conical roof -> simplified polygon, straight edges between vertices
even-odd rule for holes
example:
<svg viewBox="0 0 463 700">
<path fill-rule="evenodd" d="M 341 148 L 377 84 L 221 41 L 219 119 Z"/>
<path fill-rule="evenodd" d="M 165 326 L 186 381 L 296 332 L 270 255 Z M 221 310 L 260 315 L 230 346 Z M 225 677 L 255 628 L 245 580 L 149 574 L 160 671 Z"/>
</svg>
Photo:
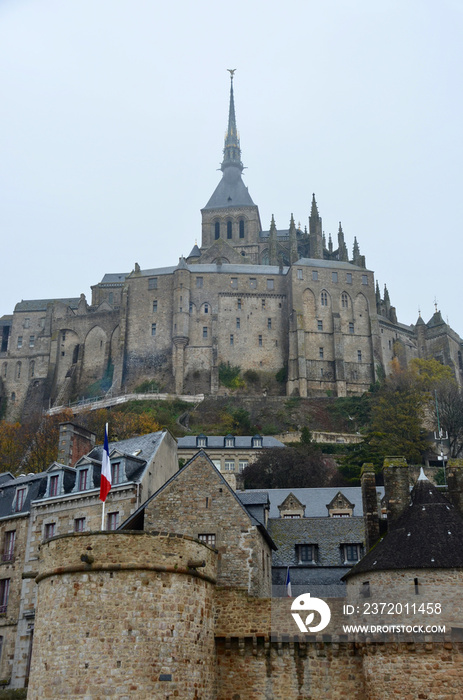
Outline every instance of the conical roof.
<svg viewBox="0 0 463 700">
<path fill-rule="evenodd" d="M 411 494 L 411 503 L 395 522 L 389 532 L 377 545 L 372 548 L 362 560 L 345 575 L 345 579 L 355 574 L 373 571 L 401 569 L 463 568 L 463 518 L 456 507 L 428 480 L 422 477 L 417 482 Z"/>
</svg>

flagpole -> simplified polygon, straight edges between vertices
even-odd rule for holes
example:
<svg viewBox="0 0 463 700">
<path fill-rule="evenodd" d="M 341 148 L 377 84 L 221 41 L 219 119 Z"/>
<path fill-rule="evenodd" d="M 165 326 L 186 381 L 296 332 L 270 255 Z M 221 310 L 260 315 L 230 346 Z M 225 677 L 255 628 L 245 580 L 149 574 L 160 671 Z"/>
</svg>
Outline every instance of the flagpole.
<svg viewBox="0 0 463 700">
<path fill-rule="evenodd" d="M 105 503 L 103 500 L 102 505 L 102 517 L 101 526 L 101 530 L 104 530 L 104 525 L 105 507 Z"/>
</svg>

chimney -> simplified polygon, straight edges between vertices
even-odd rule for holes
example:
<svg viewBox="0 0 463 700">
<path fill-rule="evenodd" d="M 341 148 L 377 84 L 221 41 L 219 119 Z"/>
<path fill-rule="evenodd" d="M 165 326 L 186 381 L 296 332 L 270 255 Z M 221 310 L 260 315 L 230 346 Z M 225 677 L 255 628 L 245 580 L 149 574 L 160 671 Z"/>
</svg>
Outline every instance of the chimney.
<svg viewBox="0 0 463 700">
<path fill-rule="evenodd" d="M 410 502 L 409 473 L 408 465 L 404 457 L 385 457 L 383 469 L 388 527 L 401 515 Z"/>
<path fill-rule="evenodd" d="M 95 434 L 88 430 L 71 422 L 60 423 L 59 430 L 58 462 L 68 466 L 74 466 L 79 459 L 90 451 L 95 446 L 96 438 Z"/>
<path fill-rule="evenodd" d="M 375 470 L 373 464 L 366 463 L 362 465 L 361 476 L 361 487 L 362 493 L 363 513 L 365 524 L 365 543 L 367 552 L 378 540 L 380 534 L 378 502 L 376 487 L 376 479 Z"/>
<path fill-rule="evenodd" d="M 448 495 L 450 500 L 463 516 L 463 459 L 449 459 L 447 465 L 447 473 Z"/>
</svg>

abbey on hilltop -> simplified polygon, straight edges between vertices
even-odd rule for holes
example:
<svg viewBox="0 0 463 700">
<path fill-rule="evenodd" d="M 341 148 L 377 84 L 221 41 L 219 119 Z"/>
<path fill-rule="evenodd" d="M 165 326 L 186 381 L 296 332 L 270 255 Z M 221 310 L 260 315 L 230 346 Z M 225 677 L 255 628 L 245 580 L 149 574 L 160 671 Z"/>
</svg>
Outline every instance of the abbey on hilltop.
<svg viewBox="0 0 463 700">
<path fill-rule="evenodd" d="M 236 124 L 232 72 L 228 124 L 221 167 L 223 177 L 202 211 L 201 247 L 194 245 L 189 256 L 171 267 L 142 269 L 137 263 L 131 273 L 105 274 L 101 282 L 93 286 L 91 305 L 82 293 L 80 298 L 22 301 L 16 305 L 13 315 L 1 318 L 0 393 L 8 400 L 8 418 L 19 416 L 26 406 L 28 411 L 62 403 L 87 393 L 90 386 L 100 383 L 101 390 L 132 390 L 147 380 L 155 382 L 162 390 L 177 393 L 220 393 L 219 368 L 223 362 L 259 373 L 270 394 L 283 391 L 274 376 L 287 379 L 283 387 L 287 395 L 349 395 L 363 393 L 395 356 L 404 364 L 414 357 L 435 358 L 452 367 L 459 382 L 463 375 L 462 340 L 443 320 L 438 308 L 427 324 L 420 317 L 414 327 L 399 323 L 386 288 L 382 296 L 355 238 L 351 258 L 339 223 L 336 249 L 330 235 L 327 243 L 314 195 L 306 227 L 297 226 L 291 214 L 288 229 L 278 229 L 272 216 L 269 230 L 263 230 L 258 209 L 242 179 L 241 149 Z"/>
</svg>

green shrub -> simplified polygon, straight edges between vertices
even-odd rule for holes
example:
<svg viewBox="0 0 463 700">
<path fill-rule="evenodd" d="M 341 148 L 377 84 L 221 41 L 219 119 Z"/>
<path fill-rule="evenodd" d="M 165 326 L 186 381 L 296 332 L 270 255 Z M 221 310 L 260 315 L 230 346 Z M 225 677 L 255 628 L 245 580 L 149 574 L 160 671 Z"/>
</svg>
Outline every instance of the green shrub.
<svg viewBox="0 0 463 700">
<path fill-rule="evenodd" d="M 233 389 L 237 389 L 242 388 L 246 385 L 241 375 L 241 368 L 238 366 L 232 366 L 228 363 L 221 363 L 219 366 L 219 380 L 221 384 L 229 388 Z"/>
</svg>

